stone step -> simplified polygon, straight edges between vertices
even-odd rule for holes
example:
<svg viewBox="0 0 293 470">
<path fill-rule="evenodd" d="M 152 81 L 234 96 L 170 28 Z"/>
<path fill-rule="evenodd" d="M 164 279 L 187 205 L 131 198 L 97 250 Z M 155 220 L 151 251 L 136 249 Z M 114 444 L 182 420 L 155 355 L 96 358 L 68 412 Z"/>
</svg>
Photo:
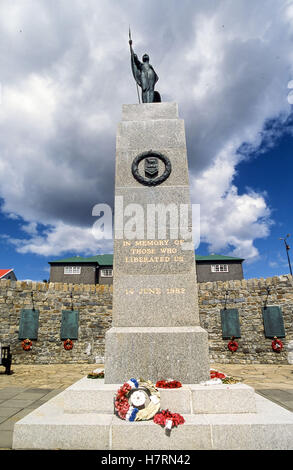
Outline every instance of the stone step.
<svg viewBox="0 0 293 470">
<path fill-rule="evenodd" d="M 163 428 L 152 421 L 132 422 L 126 422 L 109 413 L 64 413 L 64 399 L 67 391 L 64 391 L 16 423 L 14 427 L 13 440 L 13 449 L 31 449 L 124 450 L 226 450 L 235 450 L 239 449 L 250 450 L 293 450 L 293 413 L 256 394 L 256 413 L 212 414 L 183 414 L 185 420 L 184 424 L 172 429 L 170 437 L 166 435 Z"/>
<path fill-rule="evenodd" d="M 229 413 L 256 413 L 255 394 L 253 388 L 245 384 L 240 383 L 229 385 L 193 385 L 184 384 L 181 388 L 175 389 L 160 389 L 160 397 L 161 409 L 165 409 L 182 414 Z M 102 379 L 89 379 L 85 377 L 72 385 L 65 390 L 64 399 L 64 411 L 67 413 L 100 413 L 113 414 L 114 406 L 114 397 L 121 385 L 119 384 L 105 384 Z"/>
</svg>

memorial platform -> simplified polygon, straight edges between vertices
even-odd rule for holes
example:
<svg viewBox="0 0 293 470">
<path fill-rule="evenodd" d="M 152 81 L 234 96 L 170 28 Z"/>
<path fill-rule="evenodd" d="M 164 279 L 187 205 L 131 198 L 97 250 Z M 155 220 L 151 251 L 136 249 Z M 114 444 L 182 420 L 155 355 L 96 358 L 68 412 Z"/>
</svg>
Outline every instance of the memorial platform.
<svg viewBox="0 0 293 470">
<path fill-rule="evenodd" d="M 127 422 L 114 415 L 113 397 L 121 385 L 106 384 L 101 379 L 89 379 L 85 377 L 69 387 L 58 395 L 16 423 L 14 428 L 13 441 L 13 449 L 40 449 L 115 450 L 232 450 L 293 450 L 293 413 L 255 393 L 253 388 L 245 384 L 215 385 L 185 385 L 177 389 L 160 389 L 161 407 L 182 414 L 185 420 L 184 424 L 172 429 L 170 436 L 166 435 L 163 428 L 152 421 Z"/>
</svg>

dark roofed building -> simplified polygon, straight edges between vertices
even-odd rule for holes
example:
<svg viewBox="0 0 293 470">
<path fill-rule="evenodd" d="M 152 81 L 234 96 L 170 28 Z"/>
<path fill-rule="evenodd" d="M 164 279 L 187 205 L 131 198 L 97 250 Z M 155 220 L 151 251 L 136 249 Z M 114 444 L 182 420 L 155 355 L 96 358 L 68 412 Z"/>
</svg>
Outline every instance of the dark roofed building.
<svg viewBox="0 0 293 470">
<path fill-rule="evenodd" d="M 113 255 L 109 254 L 102 255 L 98 255 L 90 257 L 78 257 L 78 256 L 49 262 L 50 266 L 50 282 L 72 283 L 77 284 L 112 284 L 113 280 Z"/>
<path fill-rule="evenodd" d="M 200 282 L 236 280 L 243 280 L 243 271 L 242 262 L 245 260 L 242 258 L 232 257 L 220 255 L 212 254 L 211 255 L 205 256 L 196 255 L 196 263 L 197 281 Z"/>
<path fill-rule="evenodd" d="M 113 254 L 105 254 L 88 257 L 73 257 L 49 262 L 51 267 L 50 274 L 50 282 L 56 282 L 80 284 L 113 284 Z M 243 279 L 243 271 L 242 266 L 243 258 L 239 258 L 213 254 L 205 256 L 195 254 L 196 262 L 197 281 L 199 282 L 235 280 L 239 280 Z"/>
</svg>

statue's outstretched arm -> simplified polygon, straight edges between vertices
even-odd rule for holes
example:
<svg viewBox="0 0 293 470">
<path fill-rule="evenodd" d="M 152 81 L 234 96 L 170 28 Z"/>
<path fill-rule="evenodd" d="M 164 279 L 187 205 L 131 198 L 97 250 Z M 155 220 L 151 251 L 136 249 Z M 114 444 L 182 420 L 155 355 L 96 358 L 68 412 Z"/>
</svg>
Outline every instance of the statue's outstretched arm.
<svg viewBox="0 0 293 470">
<path fill-rule="evenodd" d="M 142 64 L 139 60 L 136 54 L 133 54 L 133 59 L 135 64 L 140 71 L 142 68 Z"/>
<path fill-rule="evenodd" d="M 132 46 L 132 40 L 129 40 L 130 50 L 131 54 L 131 58 L 132 64 L 136 66 L 140 71 L 142 67 L 142 63 L 139 60 L 137 56 L 134 52 Z"/>
</svg>

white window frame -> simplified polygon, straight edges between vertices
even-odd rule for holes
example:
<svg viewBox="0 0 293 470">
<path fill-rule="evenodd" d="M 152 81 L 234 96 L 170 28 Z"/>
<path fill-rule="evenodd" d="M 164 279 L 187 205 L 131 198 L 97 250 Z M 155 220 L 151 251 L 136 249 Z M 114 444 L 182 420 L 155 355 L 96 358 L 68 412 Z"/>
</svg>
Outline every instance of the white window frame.
<svg viewBox="0 0 293 470">
<path fill-rule="evenodd" d="M 101 273 L 100 271 L 101 277 L 113 277 L 113 269 L 111 268 L 101 268 Z"/>
<path fill-rule="evenodd" d="M 64 275 L 80 275 L 81 273 L 81 266 L 64 266 Z"/>
<path fill-rule="evenodd" d="M 225 272 L 225 273 L 229 272 L 229 266 L 226 264 L 217 264 L 215 265 L 211 265 L 211 272 L 216 273 L 221 273 Z"/>
</svg>

